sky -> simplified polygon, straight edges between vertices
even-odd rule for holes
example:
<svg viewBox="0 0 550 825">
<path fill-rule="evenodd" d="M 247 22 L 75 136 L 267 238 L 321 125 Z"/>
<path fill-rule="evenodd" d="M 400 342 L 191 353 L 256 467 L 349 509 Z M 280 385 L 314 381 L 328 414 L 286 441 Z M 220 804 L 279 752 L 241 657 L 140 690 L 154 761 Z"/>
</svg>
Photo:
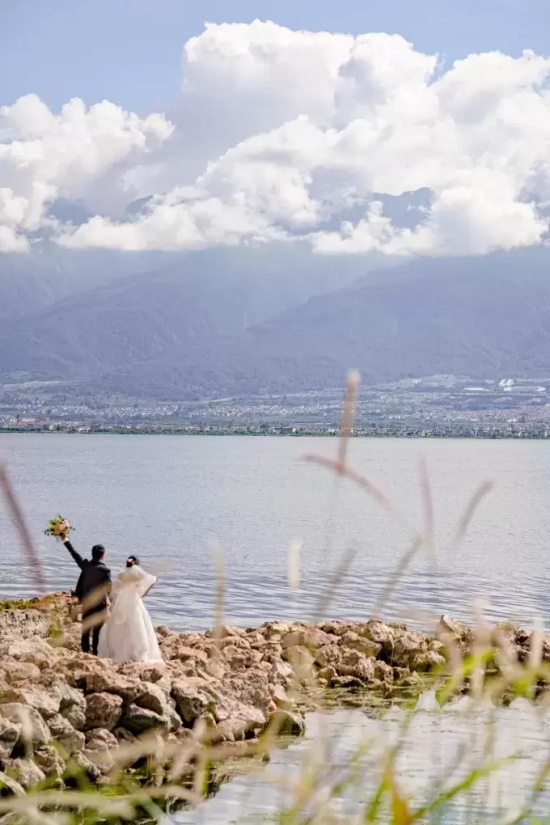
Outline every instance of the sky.
<svg viewBox="0 0 550 825">
<path fill-rule="evenodd" d="M 547 0 L 299 0 L 223 0 L 208 0 L 196 5 L 184 0 L 16 0 L 0 4 L 0 252 L 25 252 L 46 235 L 59 245 L 76 248 L 183 249 L 307 240 L 315 253 L 415 255 L 475 254 L 542 243 L 548 234 L 550 113 L 549 8 Z M 386 197 L 402 199 L 412 216 L 405 227 L 396 225 L 385 210 Z M 78 220 L 60 211 L 59 203 L 78 204 Z M 429 192 L 420 207 L 410 193 Z"/>
<path fill-rule="evenodd" d="M 76 95 L 89 104 L 106 98 L 135 111 L 161 106 L 178 91 L 182 46 L 189 38 L 200 34 L 206 22 L 250 22 L 256 18 L 270 20 L 290 28 L 350 33 L 377 32 L 400 33 L 422 51 L 443 53 L 451 60 L 478 51 L 500 50 L 515 55 L 528 48 L 540 53 L 550 52 L 550 4 L 545 0 L 205 0 L 197 4 L 184 0 L 8 0 L 0 4 L 0 100 L 6 104 L 29 92 L 37 93 L 49 106 L 57 108 Z"/>
</svg>

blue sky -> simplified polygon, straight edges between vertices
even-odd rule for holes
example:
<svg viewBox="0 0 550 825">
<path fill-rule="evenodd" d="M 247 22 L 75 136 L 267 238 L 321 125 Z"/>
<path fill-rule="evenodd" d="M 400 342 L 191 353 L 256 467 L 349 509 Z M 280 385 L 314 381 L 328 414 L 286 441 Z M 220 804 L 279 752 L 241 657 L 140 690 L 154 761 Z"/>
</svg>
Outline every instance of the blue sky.
<svg viewBox="0 0 550 825">
<path fill-rule="evenodd" d="M 82 97 L 87 104 L 105 98 L 137 111 L 163 105 L 177 93 L 180 81 L 180 61 L 183 44 L 190 37 L 201 32 L 205 20 L 213 22 L 250 22 L 253 18 L 269 19 L 289 27 L 357 33 L 372 31 L 398 32 L 411 40 L 423 51 L 439 51 L 451 60 L 472 52 L 498 49 L 515 55 L 526 47 L 541 53 L 550 53 L 550 5 L 548 0 L 237 0 L 206 0 L 195 4 L 188 0 L 4 0 L 0 5 L 0 103 L 8 104 L 24 93 L 35 92 L 56 109 L 73 96 Z"/>
</svg>

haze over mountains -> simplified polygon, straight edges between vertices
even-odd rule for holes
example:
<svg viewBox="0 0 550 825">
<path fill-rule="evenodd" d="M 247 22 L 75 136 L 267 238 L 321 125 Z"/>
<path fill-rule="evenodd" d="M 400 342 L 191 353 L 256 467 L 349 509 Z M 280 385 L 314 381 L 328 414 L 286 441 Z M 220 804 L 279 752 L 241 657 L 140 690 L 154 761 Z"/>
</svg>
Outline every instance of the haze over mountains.
<svg viewBox="0 0 550 825">
<path fill-rule="evenodd" d="M 0 375 L 4 383 L 22 380 L 62 380 L 69 393 L 109 393 L 160 399 L 201 398 L 327 388 L 342 384 L 347 368 L 359 368 L 366 383 L 445 373 L 473 377 L 511 376 L 540 377 L 550 374 L 550 252 L 545 248 L 464 258 L 426 258 L 388 268 L 396 260 L 353 256 L 319 256 L 297 246 L 247 249 L 174 254 L 73 253 L 45 248 L 41 256 L 0 256 Z"/>
</svg>

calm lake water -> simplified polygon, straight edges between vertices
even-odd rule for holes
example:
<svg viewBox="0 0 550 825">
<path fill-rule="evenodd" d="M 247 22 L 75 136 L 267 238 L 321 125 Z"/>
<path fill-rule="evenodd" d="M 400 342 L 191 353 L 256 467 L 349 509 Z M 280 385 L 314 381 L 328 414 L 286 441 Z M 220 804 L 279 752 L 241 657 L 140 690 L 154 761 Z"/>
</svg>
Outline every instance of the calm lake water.
<svg viewBox="0 0 550 825">
<path fill-rule="evenodd" d="M 336 439 L 20 434 L 0 436 L 0 459 L 6 461 L 40 551 L 50 588 L 68 588 L 76 582 L 77 570 L 63 547 L 41 533 L 48 519 L 60 511 L 75 524 L 74 545 L 84 553 L 95 543 L 104 543 L 114 572 L 129 553 L 138 553 L 143 565 L 159 573 L 160 582 L 147 600 L 155 621 L 180 628 L 206 628 L 212 624 L 215 610 L 215 557 L 222 552 L 225 566 L 225 613 L 226 621 L 248 626 L 272 618 L 311 618 L 316 615 L 367 618 L 408 544 L 409 531 L 367 494 L 347 480 L 336 480 L 327 470 L 301 460 L 306 453 L 334 456 Z M 436 554 L 424 553 L 416 559 L 383 610 L 384 617 L 402 616 L 414 621 L 443 612 L 469 619 L 473 601 L 482 600 L 488 616 L 531 622 L 535 616 L 549 617 L 550 444 L 539 441 L 485 441 L 354 439 L 350 444 L 349 463 L 385 489 L 415 530 L 423 524 L 423 509 L 418 470 L 419 459 L 425 458 L 431 478 L 436 529 Z M 0 509 L 0 544 L 2 555 L 2 596 L 22 596 L 35 592 L 11 519 Z M 456 526 L 476 488 L 488 479 L 496 487 L 482 503 L 463 542 L 454 548 L 452 540 Z M 288 587 L 288 547 L 300 540 L 300 590 Z M 335 585 L 335 574 L 348 550 L 357 553 L 351 566 Z"/>
<path fill-rule="evenodd" d="M 48 519 L 60 512 L 75 523 L 74 545 L 84 553 L 97 541 L 106 545 L 111 566 L 116 571 L 129 553 L 137 553 L 145 566 L 158 573 L 161 579 L 147 600 L 155 621 L 177 628 L 204 629 L 212 624 L 215 612 L 215 558 L 224 554 L 225 621 L 247 626 L 275 618 L 312 618 L 317 615 L 367 619 L 408 545 L 411 532 L 362 490 L 301 459 L 306 452 L 334 457 L 337 443 L 332 439 L 28 435 L 0 435 L 0 459 L 6 461 L 39 549 L 50 589 L 67 588 L 75 584 L 78 572 L 63 547 L 41 534 Z M 550 444 L 538 441 L 423 441 L 355 439 L 350 444 L 350 464 L 385 489 L 414 530 L 422 526 L 424 510 L 418 471 L 419 459 L 425 458 L 431 479 L 436 530 L 435 553 L 417 557 L 381 613 L 419 624 L 444 612 L 469 621 L 474 602 L 481 601 L 488 618 L 515 619 L 529 626 L 537 616 L 549 624 L 548 539 L 550 532 Z M 269 821 L 269 812 L 290 797 L 272 778 L 295 779 L 303 761 L 323 753 L 325 766 L 338 767 L 363 742 L 396 735 L 402 720 L 395 707 L 383 718 L 355 710 L 309 716 L 306 739 L 276 753 L 268 771 L 234 780 L 200 809 L 177 817 L 180 823 L 205 823 L 209 825 Z M 494 729 L 496 754 L 503 757 L 520 752 L 522 758 L 508 765 L 464 807 L 454 806 L 440 821 L 458 823 L 492 821 L 486 806 L 520 805 L 542 759 L 548 756 L 548 724 L 522 703 L 499 712 Z M 429 780 L 448 774 L 461 752 L 481 753 L 485 727 L 458 707 L 442 712 L 432 710 L 429 706 L 414 720 L 400 764 L 401 776 L 420 800 Z M 25 596 L 35 591 L 14 527 L 4 508 L 0 510 L 3 596 Z M 496 487 L 485 499 L 460 546 L 452 545 L 456 526 L 476 488 L 489 479 Z M 289 589 L 289 545 L 301 541 L 299 590 Z M 345 792 L 339 802 L 342 812 L 355 811 L 368 795 L 368 781 L 360 791 Z M 355 551 L 352 567 L 334 579 L 346 552 Z M 330 743 L 324 753 L 319 738 Z M 367 761 L 364 776 L 373 776 Z"/>
</svg>

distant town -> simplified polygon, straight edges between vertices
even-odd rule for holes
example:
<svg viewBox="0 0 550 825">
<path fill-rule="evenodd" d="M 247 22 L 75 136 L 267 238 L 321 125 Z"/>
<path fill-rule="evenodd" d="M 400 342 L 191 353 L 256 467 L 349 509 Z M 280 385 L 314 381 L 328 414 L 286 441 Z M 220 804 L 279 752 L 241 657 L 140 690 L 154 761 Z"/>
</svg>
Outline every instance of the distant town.
<svg viewBox="0 0 550 825">
<path fill-rule="evenodd" d="M 254 397 L 213 399 L 157 401 L 110 396 L 74 398 L 60 382 L 30 382 L 0 384 L 0 432 L 103 433 L 226 435 L 332 436 L 338 433 L 343 397 L 342 388 L 281 395 L 266 394 Z M 442 375 L 425 378 L 407 379 L 378 386 L 363 386 L 358 400 L 353 434 L 357 436 L 459 438 L 550 438 L 550 379 L 524 380 L 513 378 L 490 378 L 478 380 Z"/>
</svg>

